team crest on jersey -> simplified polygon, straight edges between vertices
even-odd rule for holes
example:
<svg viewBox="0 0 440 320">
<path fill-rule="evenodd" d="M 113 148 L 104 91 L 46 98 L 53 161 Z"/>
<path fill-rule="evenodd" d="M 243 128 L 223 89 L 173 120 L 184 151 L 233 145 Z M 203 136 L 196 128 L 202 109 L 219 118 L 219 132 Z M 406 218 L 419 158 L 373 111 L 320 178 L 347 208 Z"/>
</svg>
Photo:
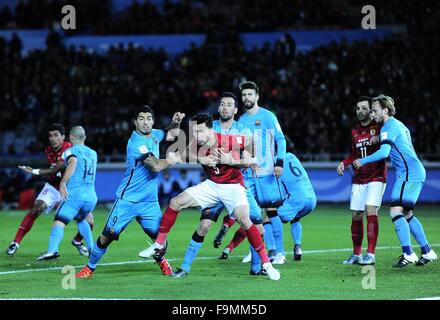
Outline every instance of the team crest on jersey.
<svg viewBox="0 0 440 320">
<path fill-rule="evenodd" d="M 370 131 L 370 135 L 374 136 L 376 134 L 376 130 L 375 129 L 371 129 Z"/>
<path fill-rule="evenodd" d="M 255 124 L 256 126 L 260 126 L 261 124 L 261 120 L 257 119 L 256 121 L 255 119 Z"/>
<path fill-rule="evenodd" d="M 142 145 L 138 148 L 141 154 L 147 154 L 149 151 L 146 145 Z"/>
</svg>

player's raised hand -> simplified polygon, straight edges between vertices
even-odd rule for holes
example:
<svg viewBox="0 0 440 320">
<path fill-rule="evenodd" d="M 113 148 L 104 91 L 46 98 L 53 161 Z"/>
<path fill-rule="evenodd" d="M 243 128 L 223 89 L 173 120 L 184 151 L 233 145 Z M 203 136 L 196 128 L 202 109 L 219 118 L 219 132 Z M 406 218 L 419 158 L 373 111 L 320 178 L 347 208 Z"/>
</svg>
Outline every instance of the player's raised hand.
<svg viewBox="0 0 440 320">
<path fill-rule="evenodd" d="M 341 161 L 338 165 L 336 171 L 337 169 L 337 173 L 341 176 L 345 175 L 344 174 L 344 170 L 345 168 L 343 162 Z"/>
<path fill-rule="evenodd" d="M 180 124 L 185 116 L 185 113 L 176 112 L 173 116 L 172 118 L 172 122 L 175 124 Z"/>
<path fill-rule="evenodd" d="M 66 185 L 64 182 L 61 182 L 59 188 L 60 193 L 63 200 L 66 200 L 68 196 L 68 193 Z"/>
<path fill-rule="evenodd" d="M 172 165 L 179 163 L 181 163 L 184 161 L 181 158 L 180 154 L 176 152 L 169 152 L 167 155 L 167 156 L 166 160 Z"/>
<path fill-rule="evenodd" d="M 28 166 L 26 166 L 18 165 L 18 168 L 28 173 L 32 174 L 33 172 L 31 171 L 34 169 Z"/>
<path fill-rule="evenodd" d="M 357 159 L 352 163 L 353 167 L 355 167 L 357 169 L 361 168 L 363 165 L 361 161 L 361 159 Z"/>
<path fill-rule="evenodd" d="M 282 174 L 283 171 L 283 167 L 277 166 L 275 166 L 274 169 L 274 175 L 278 178 L 280 178 Z"/>
<path fill-rule="evenodd" d="M 218 164 L 218 160 L 216 156 L 212 154 L 209 155 L 204 157 L 199 157 L 199 162 L 203 165 L 210 167 L 214 167 Z"/>
</svg>

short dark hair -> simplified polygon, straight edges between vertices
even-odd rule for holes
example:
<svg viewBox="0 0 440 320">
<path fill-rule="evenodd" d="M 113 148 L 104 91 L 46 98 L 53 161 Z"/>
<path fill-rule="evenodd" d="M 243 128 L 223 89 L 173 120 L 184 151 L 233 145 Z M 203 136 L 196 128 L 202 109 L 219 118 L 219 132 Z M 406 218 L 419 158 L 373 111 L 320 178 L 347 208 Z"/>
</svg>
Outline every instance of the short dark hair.
<svg viewBox="0 0 440 320">
<path fill-rule="evenodd" d="M 235 94 L 231 92 L 223 92 L 221 96 L 220 100 L 224 98 L 232 98 L 234 100 L 234 104 L 235 108 L 238 108 L 238 100 Z"/>
<path fill-rule="evenodd" d="M 213 119 L 211 114 L 207 113 L 203 113 L 192 117 L 191 120 L 192 122 L 196 122 L 197 125 L 205 123 L 208 128 L 212 128 L 213 123 Z"/>
<path fill-rule="evenodd" d="M 240 92 L 244 90 L 245 89 L 251 89 L 255 90 L 258 95 L 259 93 L 259 89 L 258 85 L 254 82 L 250 81 L 246 81 L 239 84 L 239 88 Z"/>
<path fill-rule="evenodd" d="M 51 124 L 48 128 L 48 132 L 53 131 L 59 131 L 61 135 L 65 135 L 65 128 L 62 124 L 58 123 L 55 123 Z"/>
<path fill-rule="evenodd" d="M 141 113 L 150 113 L 152 116 L 153 120 L 155 120 L 154 112 L 153 112 L 152 108 L 147 105 L 145 105 L 137 108 L 134 115 L 134 119 L 136 120 L 140 112 Z"/>
<path fill-rule="evenodd" d="M 356 105 L 360 102 L 367 101 L 370 108 L 371 108 L 373 102 L 373 98 L 366 96 L 361 96 L 356 100 L 355 105 Z"/>
</svg>

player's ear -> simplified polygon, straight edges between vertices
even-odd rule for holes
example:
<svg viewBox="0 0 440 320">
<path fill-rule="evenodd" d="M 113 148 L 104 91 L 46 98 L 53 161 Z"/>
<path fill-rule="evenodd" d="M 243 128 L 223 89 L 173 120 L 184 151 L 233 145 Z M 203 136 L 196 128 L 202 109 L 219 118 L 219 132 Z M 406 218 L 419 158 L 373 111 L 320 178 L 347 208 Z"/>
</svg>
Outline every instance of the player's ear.
<svg viewBox="0 0 440 320">
<path fill-rule="evenodd" d="M 236 107 L 234 107 L 234 115 L 236 115 L 238 111 L 238 108 Z"/>
</svg>

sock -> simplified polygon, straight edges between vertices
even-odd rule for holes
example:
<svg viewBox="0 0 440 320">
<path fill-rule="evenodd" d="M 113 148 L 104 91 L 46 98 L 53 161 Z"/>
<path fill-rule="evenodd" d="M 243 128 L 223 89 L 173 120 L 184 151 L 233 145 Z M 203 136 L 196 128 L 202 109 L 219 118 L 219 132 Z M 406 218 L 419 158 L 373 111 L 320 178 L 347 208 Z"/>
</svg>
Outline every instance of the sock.
<svg viewBox="0 0 440 320">
<path fill-rule="evenodd" d="M 78 231 L 73 240 L 77 243 L 81 243 L 83 239 L 83 237 L 80 232 L 81 231 Z M 93 222 L 89 224 L 91 230 L 93 230 L 94 224 Z"/>
<path fill-rule="evenodd" d="M 270 262 L 261 236 L 257 228 L 253 223 L 252 226 L 247 230 L 246 231 L 246 235 L 250 243 L 254 248 L 258 254 L 261 259 L 263 264 L 266 263 Z"/>
<path fill-rule="evenodd" d="M 236 221 L 236 220 L 231 218 L 229 215 L 225 215 L 223 219 L 223 225 L 227 226 L 229 229 Z"/>
<path fill-rule="evenodd" d="M 85 219 L 77 223 L 79 233 L 83 235 L 88 249 L 90 253 L 93 249 L 94 245 L 92 233 L 91 228 L 88 222 Z"/>
<path fill-rule="evenodd" d="M 259 272 L 261 268 L 261 261 L 260 257 L 258 253 L 253 247 L 254 246 L 250 246 L 251 258 L 251 271 L 255 272 Z"/>
<path fill-rule="evenodd" d="M 25 235 L 30 231 L 37 217 L 36 217 L 32 214 L 29 212 L 23 219 L 17 231 L 14 241 L 15 242 L 20 244 Z"/>
<path fill-rule="evenodd" d="M 102 247 L 100 243 L 100 238 L 98 238 L 91 252 L 88 264 L 88 267 L 94 271 L 96 269 L 96 265 L 97 265 L 99 261 L 106 252 L 108 247 Z"/>
<path fill-rule="evenodd" d="M 49 239 L 49 243 L 48 250 L 50 252 L 58 252 L 59 248 L 59 244 L 61 243 L 64 233 L 64 227 L 63 227 L 59 225 L 52 226 L 52 227 Z"/>
<path fill-rule="evenodd" d="M 392 220 L 395 226 L 395 230 L 402 246 L 402 251 L 408 255 L 412 254 L 413 251 L 412 251 L 410 235 L 410 228 L 408 223 L 402 214 L 397 216 L 395 216 Z"/>
<path fill-rule="evenodd" d="M 407 221 L 409 225 L 411 233 L 416 240 L 420 247 L 422 251 L 422 255 L 427 253 L 431 250 L 428 244 L 428 242 L 422 225 L 418 219 L 413 215 Z"/>
<path fill-rule="evenodd" d="M 192 264 L 198 253 L 198 252 L 202 246 L 204 238 L 200 236 L 195 232 L 192 239 L 189 244 L 185 254 L 184 260 L 181 266 L 181 269 L 187 272 L 189 272 Z"/>
<path fill-rule="evenodd" d="M 276 250 L 275 240 L 274 238 L 272 224 L 269 222 L 265 223 L 264 222 L 263 226 L 265 230 L 264 239 L 268 248 L 269 251 L 274 250 Z"/>
<path fill-rule="evenodd" d="M 302 233 L 302 225 L 300 221 L 297 221 L 291 224 L 291 232 L 293 240 L 295 245 L 301 245 Z"/>
<path fill-rule="evenodd" d="M 156 239 L 156 243 L 161 244 L 159 245 L 164 245 L 165 241 L 166 241 L 167 235 L 172 227 L 175 223 L 177 216 L 179 212 L 172 209 L 172 208 L 168 207 L 165 211 L 165 212 L 162 218 L 159 230 L 159 232 Z"/>
<path fill-rule="evenodd" d="M 378 216 L 374 215 L 370 216 L 367 216 L 367 231 L 368 247 L 367 252 L 373 254 L 375 254 L 375 250 L 377 242 L 379 229 L 378 218 Z"/>
<path fill-rule="evenodd" d="M 363 232 L 363 222 L 362 220 L 356 221 L 357 220 L 352 220 L 351 228 L 351 232 L 353 245 L 353 254 L 357 255 L 361 255 L 362 251 Z"/>
<path fill-rule="evenodd" d="M 246 237 L 246 233 L 245 231 L 241 226 L 235 233 L 231 241 L 227 246 L 227 247 L 230 251 L 230 254 Z"/>
<path fill-rule="evenodd" d="M 273 230 L 273 234 L 275 241 L 277 253 L 281 253 L 285 255 L 284 249 L 283 238 L 283 225 L 278 215 L 274 217 L 270 217 L 270 222 L 271 220 Z"/>
</svg>

